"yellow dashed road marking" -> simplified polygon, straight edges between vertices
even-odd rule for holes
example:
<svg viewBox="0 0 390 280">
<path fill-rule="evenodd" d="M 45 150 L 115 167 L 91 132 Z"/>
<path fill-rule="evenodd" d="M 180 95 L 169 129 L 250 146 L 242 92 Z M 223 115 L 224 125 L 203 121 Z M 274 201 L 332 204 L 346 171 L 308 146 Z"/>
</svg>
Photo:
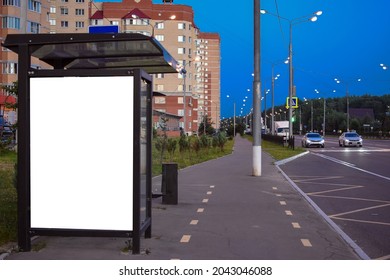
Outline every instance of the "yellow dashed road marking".
<svg viewBox="0 0 390 280">
<path fill-rule="evenodd" d="M 292 224 L 293 228 L 298 229 L 302 228 L 301 227 L 299 223 L 293 222 Z"/>
<path fill-rule="evenodd" d="M 310 241 L 311 240 L 305 239 L 301 239 L 301 243 L 302 241 L 303 246 L 308 247 L 312 247 L 312 245 Z"/>
<path fill-rule="evenodd" d="M 191 237 L 191 235 L 183 235 L 180 241 L 180 243 L 188 243 L 190 241 Z"/>
</svg>

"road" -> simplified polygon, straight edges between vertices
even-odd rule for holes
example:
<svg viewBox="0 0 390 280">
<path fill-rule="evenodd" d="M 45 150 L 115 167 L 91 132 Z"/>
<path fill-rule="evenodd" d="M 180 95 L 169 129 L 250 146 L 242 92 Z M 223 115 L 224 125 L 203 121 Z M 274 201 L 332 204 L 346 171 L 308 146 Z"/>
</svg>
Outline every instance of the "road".
<svg viewBox="0 0 390 280">
<path fill-rule="evenodd" d="M 363 148 L 353 147 L 339 147 L 337 138 L 326 137 L 326 148 L 308 148 L 309 154 L 280 166 L 299 188 L 314 201 L 329 218 L 334 222 L 372 259 L 390 259 L 390 140 L 364 140 Z M 301 144 L 299 135 L 296 139 L 296 146 Z"/>
</svg>

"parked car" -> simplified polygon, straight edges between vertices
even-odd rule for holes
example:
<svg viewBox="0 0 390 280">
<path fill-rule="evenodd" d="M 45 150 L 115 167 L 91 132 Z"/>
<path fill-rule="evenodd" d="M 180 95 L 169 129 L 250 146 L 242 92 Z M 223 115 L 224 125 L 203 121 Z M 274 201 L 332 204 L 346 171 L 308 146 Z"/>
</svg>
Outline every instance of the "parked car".
<svg viewBox="0 0 390 280">
<path fill-rule="evenodd" d="M 323 137 L 318 133 L 307 133 L 303 136 L 302 141 L 302 147 L 319 147 L 324 148 L 325 146 L 325 141 Z"/>
<path fill-rule="evenodd" d="M 3 125 L 2 128 L 2 130 L 0 132 L 0 139 L 3 141 L 8 140 L 12 140 L 14 137 L 14 132 L 11 126 L 7 125 Z"/>
<path fill-rule="evenodd" d="M 358 133 L 354 132 L 345 132 L 341 134 L 339 138 L 339 144 L 340 148 L 342 145 L 343 147 L 350 146 L 357 146 L 362 147 L 363 145 L 363 140 L 361 136 Z"/>
</svg>

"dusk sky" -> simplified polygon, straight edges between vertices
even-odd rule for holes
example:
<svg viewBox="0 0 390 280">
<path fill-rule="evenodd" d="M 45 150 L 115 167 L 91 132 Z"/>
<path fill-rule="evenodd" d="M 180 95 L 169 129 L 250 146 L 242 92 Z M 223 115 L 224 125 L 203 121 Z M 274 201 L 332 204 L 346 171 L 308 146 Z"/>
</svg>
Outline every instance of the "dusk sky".
<svg viewBox="0 0 390 280">
<path fill-rule="evenodd" d="M 295 71 L 295 83 L 298 98 L 311 98 L 345 96 L 348 82 L 350 95 L 359 95 L 366 94 L 377 95 L 390 94 L 390 4 L 389 0 L 358 1 L 350 0 L 261 0 L 261 8 L 275 14 L 279 11 L 280 16 L 291 20 L 309 15 L 319 10 L 324 11 L 315 23 L 308 21 L 293 26 L 293 63 Z M 174 0 L 174 4 L 192 5 L 195 13 L 195 22 L 202 32 L 218 32 L 221 37 L 221 116 L 226 117 L 233 115 L 233 103 L 236 102 L 236 114 L 239 115 L 244 99 L 248 97 L 244 110 L 244 114 L 248 113 L 252 105 L 253 41 L 253 0 L 237 1 L 209 0 Z M 271 64 L 284 61 L 288 57 L 289 23 L 285 20 L 278 21 L 278 18 L 269 14 L 261 15 L 261 79 L 263 91 L 271 87 Z M 275 74 L 281 74 L 275 85 L 275 105 L 284 104 L 288 94 L 288 65 L 282 63 L 275 66 Z M 271 106 L 271 94 L 267 98 L 267 107 Z M 389 69 L 384 71 L 379 64 L 386 64 Z M 162 0 L 154 0 L 154 4 L 161 4 Z M 335 78 L 342 82 L 337 85 Z"/>
</svg>

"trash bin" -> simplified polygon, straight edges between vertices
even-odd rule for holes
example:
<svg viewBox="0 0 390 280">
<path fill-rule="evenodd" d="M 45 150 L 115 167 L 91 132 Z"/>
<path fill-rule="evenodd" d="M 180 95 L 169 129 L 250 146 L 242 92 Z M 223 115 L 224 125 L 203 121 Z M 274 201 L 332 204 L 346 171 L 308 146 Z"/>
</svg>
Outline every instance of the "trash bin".
<svg viewBox="0 0 390 280">
<path fill-rule="evenodd" d="M 178 203 L 178 164 L 176 163 L 163 163 L 162 166 L 162 188 L 161 186 L 162 194 L 162 204 L 177 205 Z"/>
</svg>

